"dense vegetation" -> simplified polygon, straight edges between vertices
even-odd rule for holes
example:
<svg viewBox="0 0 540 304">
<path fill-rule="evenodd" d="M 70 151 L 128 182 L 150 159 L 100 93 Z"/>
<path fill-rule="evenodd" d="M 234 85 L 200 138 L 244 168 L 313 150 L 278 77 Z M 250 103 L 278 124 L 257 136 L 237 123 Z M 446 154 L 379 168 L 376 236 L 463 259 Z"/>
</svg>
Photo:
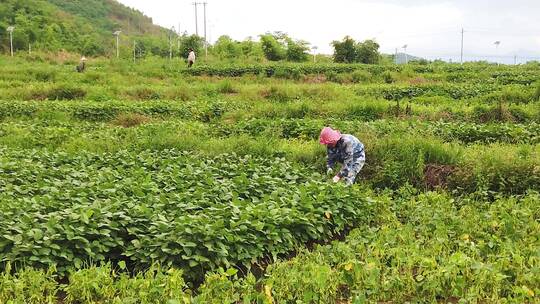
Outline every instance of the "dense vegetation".
<svg viewBox="0 0 540 304">
<path fill-rule="evenodd" d="M 112 53 L 113 47 L 112 33 L 117 30 L 123 30 L 124 34 L 134 37 L 144 36 L 143 40 L 155 43 L 164 37 L 160 36 L 163 31 L 160 27 L 153 25 L 152 20 L 138 11 L 126 7 L 116 1 L 102 0 L 75 1 L 57 0 L 50 1 L 36 0 L 8 0 L 0 2 L 0 51 L 9 51 L 9 36 L 5 29 L 9 26 L 15 26 L 13 38 L 14 49 L 27 51 L 30 45 L 35 50 L 42 51 L 54 51 L 65 50 L 92 56 Z"/>
<path fill-rule="evenodd" d="M 479 63 L 462 65 L 440 64 L 396 66 L 353 64 L 297 64 L 285 63 L 200 65 L 186 70 L 181 62 L 153 58 L 137 61 L 96 59 L 89 62 L 86 73 L 74 73 L 76 58 L 38 56 L 2 58 L 0 64 L 0 303 L 323 303 L 408 302 L 537 303 L 540 295 L 540 204 L 540 70 L 538 65 L 498 66 Z M 367 163 L 354 186 L 332 185 L 324 174 L 325 149 L 317 143 L 318 132 L 326 124 L 355 135 L 366 144 Z"/>
</svg>

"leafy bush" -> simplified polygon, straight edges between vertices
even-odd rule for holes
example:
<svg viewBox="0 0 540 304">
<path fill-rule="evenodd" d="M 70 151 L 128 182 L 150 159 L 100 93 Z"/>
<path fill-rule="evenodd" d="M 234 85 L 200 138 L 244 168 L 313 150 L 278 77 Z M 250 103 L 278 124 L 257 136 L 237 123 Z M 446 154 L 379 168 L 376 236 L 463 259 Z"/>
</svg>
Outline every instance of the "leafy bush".
<svg viewBox="0 0 540 304">
<path fill-rule="evenodd" d="M 367 83 L 371 81 L 372 77 L 371 73 L 367 71 L 357 70 L 358 71 L 354 71 L 351 75 L 352 77 L 352 81 L 355 83 Z"/>
<path fill-rule="evenodd" d="M 238 92 L 238 91 L 233 85 L 230 81 L 222 81 L 218 86 L 218 92 L 222 94 L 233 94 Z"/>
<path fill-rule="evenodd" d="M 66 85 L 62 85 L 54 88 L 48 91 L 47 98 L 50 100 L 72 100 L 84 98 L 86 96 L 86 92 L 84 89 Z"/>
<path fill-rule="evenodd" d="M 533 99 L 537 101 L 540 101 L 540 83 L 539 81 L 536 85 L 536 87 L 533 95 Z"/>
<path fill-rule="evenodd" d="M 267 99 L 278 102 L 287 102 L 295 99 L 299 99 L 300 97 L 299 92 L 298 92 L 292 88 L 285 86 L 271 86 L 268 90 L 263 90 L 261 94 Z"/>
<path fill-rule="evenodd" d="M 133 89 L 128 90 L 127 94 L 133 99 L 138 100 L 157 100 L 161 98 L 161 97 L 160 93 L 153 89 L 145 86 L 139 86 L 141 87 L 136 87 Z"/>
<path fill-rule="evenodd" d="M 388 71 L 385 71 L 382 75 L 383 81 L 388 84 L 394 83 L 396 81 L 392 73 Z"/>
<path fill-rule="evenodd" d="M 129 127 L 133 127 L 138 126 L 142 124 L 150 122 L 150 118 L 146 116 L 140 114 L 132 113 L 125 113 L 123 114 L 119 114 L 112 122 L 113 124 L 124 127 L 128 128 Z"/>
<path fill-rule="evenodd" d="M 56 264 L 60 273 L 65 273 L 71 266 L 80 267 L 87 261 L 128 261 L 136 265 L 149 265 L 156 261 L 184 269 L 191 278 L 199 278 L 208 270 L 240 264 L 248 266 L 255 260 L 270 256 L 275 258 L 310 240 L 326 238 L 344 229 L 351 220 L 360 221 L 372 209 L 361 192 L 332 186 L 321 182 L 305 169 L 296 168 L 282 159 L 258 159 L 248 156 L 222 155 L 211 158 L 204 158 L 175 151 L 137 152 L 97 155 L 80 153 L 76 156 L 35 151 L 31 154 L 0 151 L 4 159 L 21 160 L 5 162 L 0 173 L 4 172 L 0 204 L 5 215 L 0 222 L 0 258 L 18 262 L 27 261 L 35 266 Z M 23 203 L 29 195 L 36 197 L 47 197 L 47 203 L 36 205 Z M 17 217 L 23 211 L 32 221 L 21 223 Z M 48 181 L 46 185 L 34 182 L 36 176 Z M 41 218 L 42 208 L 48 209 L 46 218 Z M 55 232 L 45 229 L 54 222 Z M 76 203 L 66 206 L 63 202 L 67 199 Z M 26 181 L 24 185 L 15 185 L 16 180 Z M 326 211 L 333 213 L 330 220 L 325 215 Z M 19 162 L 26 158 L 32 158 L 31 162 Z M 94 182 L 90 184 L 86 182 L 90 176 Z M 202 203 L 188 203 L 194 199 Z"/>
</svg>

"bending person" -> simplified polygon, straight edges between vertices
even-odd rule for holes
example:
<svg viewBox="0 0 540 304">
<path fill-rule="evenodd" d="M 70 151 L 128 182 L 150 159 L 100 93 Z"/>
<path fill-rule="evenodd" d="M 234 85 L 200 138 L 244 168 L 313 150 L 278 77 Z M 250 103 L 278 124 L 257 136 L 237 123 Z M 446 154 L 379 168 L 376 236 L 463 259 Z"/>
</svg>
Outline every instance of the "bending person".
<svg viewBox="0 0 540 304">
<path fill-rule="evenodd" d="M 365 156 L 364 145 L 355 136 L 347 134 L 341 134 L 338 130 L 334 130 L 328 126 L 322 129 L 320 136 L 320 143 L 327 146 L 328 159 L 327 160 L 327 173 L 330 174 L 332 173 L 336 163 L 341 163 L 342 167 L 332 180 L 337 183 L 342 180 L 348 185 L 352 185 L 355 181 L 356 177 L 363 167 L 365 163 Z"/>
</svg>

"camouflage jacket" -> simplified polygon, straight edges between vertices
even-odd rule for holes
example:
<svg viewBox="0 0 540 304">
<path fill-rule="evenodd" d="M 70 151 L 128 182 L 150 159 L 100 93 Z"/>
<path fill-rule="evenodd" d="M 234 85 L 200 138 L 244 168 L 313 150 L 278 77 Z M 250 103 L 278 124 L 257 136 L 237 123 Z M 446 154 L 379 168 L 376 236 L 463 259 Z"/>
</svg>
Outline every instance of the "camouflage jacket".
<svg viewBox="0 0 540 304">
<path fill-rule="evenodd" d="M 339 177 L 345 177 L 349 175 L 349 172 L 353 170 L 353 164 L 360 162 L 364 163 L 365 159 L 364 146 L 355 136 L 347 134 L 343 134 L 341 138 L 333 148 L 329 147 L 327 149 L 328 156 L 327 163 L 328 168 L 332 168 L 333 169 L 336 163 L 341 163 L 344 165 L 339 173 Z"/>
</svg>

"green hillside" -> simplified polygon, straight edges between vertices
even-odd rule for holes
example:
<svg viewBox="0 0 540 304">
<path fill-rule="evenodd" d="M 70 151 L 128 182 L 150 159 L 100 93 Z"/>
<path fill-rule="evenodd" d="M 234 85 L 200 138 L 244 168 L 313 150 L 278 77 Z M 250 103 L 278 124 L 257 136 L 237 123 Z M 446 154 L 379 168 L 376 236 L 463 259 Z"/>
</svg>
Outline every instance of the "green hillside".
<svg viewBox="0 0 540 304">
<path fill-rule="evenodd" d="M 37 0 L 6 0 L 0 2 L 0 50 L 6 52 L 9 48 L 9 38 L 6 28 L 11 25 L 15 26 L 13 41 L 15 50 L 27 50 L 30 43 L 35 50 L 55 51 L 63 49 L 72 52 L 77 52 L 89 55 L 104 55 L 111 51 L 111 47 L 113 43 L 112 32 L 121 29 L 125 35 L 138 36 L 143 34 L 147 36 L 156 36 L 164 32 L 162 28 L 153 24 L 152 19 L 133 9 L 127 7 L 113 0 L 51 0 L 47 1 Z"/>
</svg>

